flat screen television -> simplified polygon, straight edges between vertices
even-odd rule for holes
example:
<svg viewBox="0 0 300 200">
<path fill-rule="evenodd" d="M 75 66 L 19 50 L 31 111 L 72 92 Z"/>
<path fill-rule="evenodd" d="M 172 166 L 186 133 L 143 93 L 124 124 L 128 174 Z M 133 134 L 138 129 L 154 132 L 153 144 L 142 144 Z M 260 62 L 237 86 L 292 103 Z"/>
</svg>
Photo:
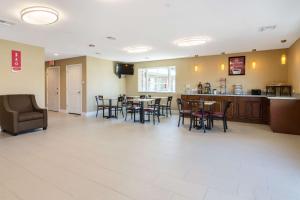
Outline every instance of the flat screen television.
<svg viewBox="0 0 300 200">
<path fill-rule="evenodd" d="M 122 75 L 134 75 L 134 65 L 132 64 L 121 63 L 117 63 L 115 67 L 115 72 L 120 78 L 121 76 Z"/>
</svg>

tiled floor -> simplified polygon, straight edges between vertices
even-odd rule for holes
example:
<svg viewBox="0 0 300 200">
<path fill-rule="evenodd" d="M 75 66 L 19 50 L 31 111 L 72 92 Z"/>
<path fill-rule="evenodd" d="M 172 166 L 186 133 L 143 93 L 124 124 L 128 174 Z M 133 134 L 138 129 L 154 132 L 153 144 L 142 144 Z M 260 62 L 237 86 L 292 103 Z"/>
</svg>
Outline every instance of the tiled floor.
<svg viewBox="0 0 300 200">
<path fill-rule="evenodd" d="M 223 134 L 221 124 L 217 123 L 215 129 L 205 134 L 196 130 L 189 132 L 186 127 L 176 128 L 177 117 L 162 120 L 161 124 L 154 126 L 150 124 L 143 125 L 121 120 L 109 120 L 80 117 L 57 113 L 50 113 L 50 125 L 47 131 L 43 131 L 12 137 L 0 133 L 0 200 L 296 200 L 300 199 L 300 136 L 277 134 L 272 133 L 268 126 L 238 123 L 229 123 L 229 133 Z"/>
</svg>

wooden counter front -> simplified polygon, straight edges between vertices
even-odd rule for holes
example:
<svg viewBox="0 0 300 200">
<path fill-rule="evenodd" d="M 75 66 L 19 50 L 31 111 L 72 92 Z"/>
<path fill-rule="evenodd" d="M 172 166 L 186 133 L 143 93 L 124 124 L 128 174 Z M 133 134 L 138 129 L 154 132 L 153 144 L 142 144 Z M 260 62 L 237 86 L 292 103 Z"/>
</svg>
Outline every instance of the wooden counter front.
<svg viewBox="0 0 300 200">
<path fill-rule="evenodd" d="M 256 96 L 229 96 L 223 95 L 225 96 L 215 95 L 217 96 L 211 95 L 182 95 L 181 98 L 186 101 L 191 100 L 199 100 L 201 99 L 214 101 L 218 102 L 213 106 L 213 110 L 217 112 L 221 112 L 224 106 L 223 103 L 225 100 L 233 102 L 228 112 L 228 121 L 235 121 L 251 123 L 268 124 L 269 122 L 269 111 L 270 103 L 269 99 L 263 96 L 262 97 Z"/>
<path fill-rule="evenodd" d="M 299 99 L 291 100 L 293 99 L 286 100 L 288 99 L 271 99 L 270 114 L 270 123 L 271 129 L 275 132 L 280 133 L 295 134 L 300 135 L 300 101 Z"/>
</svg>

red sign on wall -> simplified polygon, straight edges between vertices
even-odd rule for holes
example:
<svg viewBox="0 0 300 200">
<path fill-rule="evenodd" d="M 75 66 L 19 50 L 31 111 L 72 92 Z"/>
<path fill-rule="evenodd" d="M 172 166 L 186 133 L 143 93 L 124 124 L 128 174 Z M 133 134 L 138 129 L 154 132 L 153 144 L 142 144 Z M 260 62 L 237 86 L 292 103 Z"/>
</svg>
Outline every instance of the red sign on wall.
<svg viewBox="0 0 300 200">
<path fill-rule="evenodd" d="M 15 72 L 21 71 L 22 67 L 21 62 L 21 51 L 12 50 L 12 71 Z"/>
</svg>

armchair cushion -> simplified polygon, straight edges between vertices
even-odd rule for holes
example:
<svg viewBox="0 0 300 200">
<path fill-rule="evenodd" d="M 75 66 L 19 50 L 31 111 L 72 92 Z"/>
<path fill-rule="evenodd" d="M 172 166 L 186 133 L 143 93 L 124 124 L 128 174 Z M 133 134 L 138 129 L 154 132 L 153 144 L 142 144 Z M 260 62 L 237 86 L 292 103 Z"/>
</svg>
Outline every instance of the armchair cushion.
<svg viewBox="0 0 300 200">
<path fill-rule="evenodd" d="M 26 113 L 20 113 L 18 119 L 19 122 L 23 122 L 28 121 L 39 119 L 43 119 L 44 116 L 43 113 L 39 112 L 28 112 Z"/>
<path fill-rule="evenodd" d="M 8 95 L 7 97 L 10 109 L 19 113 L 28 112 L 32 112 L 33 110 L 32 102 L 31 97 L 30 95 Z"/>
</svg>

